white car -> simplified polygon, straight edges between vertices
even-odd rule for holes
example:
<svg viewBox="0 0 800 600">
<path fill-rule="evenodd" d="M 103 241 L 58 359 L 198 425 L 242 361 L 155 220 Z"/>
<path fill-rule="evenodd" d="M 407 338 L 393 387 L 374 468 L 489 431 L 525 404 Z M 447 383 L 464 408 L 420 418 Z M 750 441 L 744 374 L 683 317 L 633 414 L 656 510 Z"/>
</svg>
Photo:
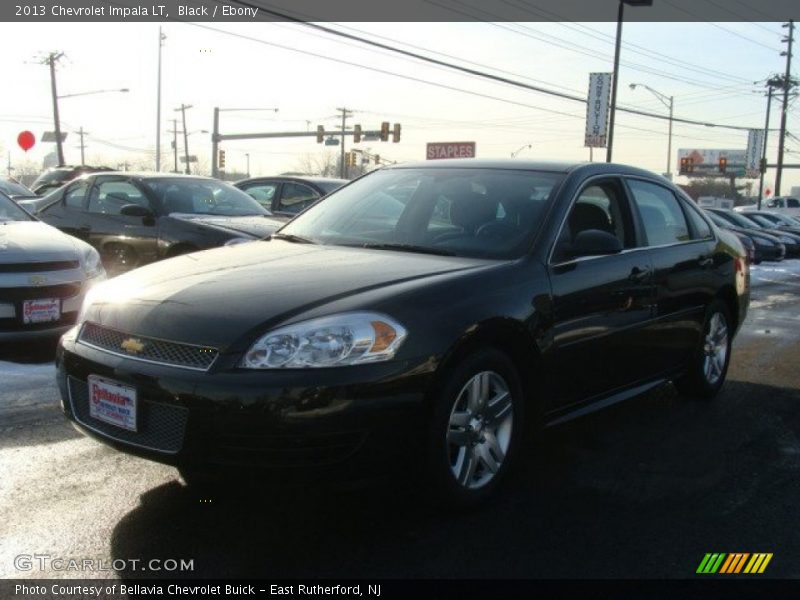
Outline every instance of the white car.
<svg viewBox="0 0 800 600">
<path fill-rule="evenodd" d="M 106 278 L 98 253 L 93 247 L 38 220 L 21 208 L 5 194 L 0 193 L 0 343 L 58 336 L 72 327 L 75 322 L 85 294 L 92 285 Z"/>
<path fill-rule="evenodd" d="M 766 202 L 763 206 L 764 209 L 774 212 L 794 217 L 800 217 L 800 198 L 784 196 L 782 197 L 775 197 L 768 200 Z"/>
</svg>

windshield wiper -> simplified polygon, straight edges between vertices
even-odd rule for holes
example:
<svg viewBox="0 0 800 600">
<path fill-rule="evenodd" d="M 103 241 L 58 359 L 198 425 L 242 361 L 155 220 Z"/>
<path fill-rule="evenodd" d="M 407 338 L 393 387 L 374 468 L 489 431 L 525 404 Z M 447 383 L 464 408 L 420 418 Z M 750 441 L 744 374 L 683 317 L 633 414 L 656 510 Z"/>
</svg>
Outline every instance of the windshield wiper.
<svg viewBox="0 0 800 600">
<path fill-rule="evenodd" d="M 317 242 L 308 238 L 292 234 L 274 233 L 270 237 L 270 239 L 280 239 L 295 243 L 312 244 L 316 244 Z"/>
<path fill-rule="evenodd" d="M 391 250 L 407 252 L 430 254 L 444 256 L 455 256 L 454 252 L 444 249 L 413 245 L 409 244 L 389 243 L 364 243 L 357 246 L 368 249 L 385 250 Z"/>
</svg>

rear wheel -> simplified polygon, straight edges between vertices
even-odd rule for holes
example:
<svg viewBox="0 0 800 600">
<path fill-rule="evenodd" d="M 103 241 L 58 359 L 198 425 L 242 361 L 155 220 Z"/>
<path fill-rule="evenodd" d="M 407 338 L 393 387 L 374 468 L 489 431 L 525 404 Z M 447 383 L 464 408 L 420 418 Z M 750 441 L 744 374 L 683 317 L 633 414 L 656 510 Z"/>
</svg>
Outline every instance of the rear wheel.
<svg viewBox="0 0 800 600">
<path fill-rule="evenodd" d="M 514 460 L 524 421 L 523 395 L 519 377 L 511 360 L 499 351 L 487 349 L 468 356 L 450 373 L 438 398 L 429 441 L 429 470 L 440 499 L 449 504 L 466 506 L 478 503 L 486 499 L 504 478 Z"/>
<path fill-rule="evenodd" d="M 690 360 L 686 374 L 675 382 L 676 386 L 681 393 L 688 396 L 708 399 L 714 397 L 718 393 L 725 381 L 730 360 L 732 336 L 731 321 L 727 307 L 720 301 L 716 299 L 708 308 L 700 344 Z"/>
</svg>

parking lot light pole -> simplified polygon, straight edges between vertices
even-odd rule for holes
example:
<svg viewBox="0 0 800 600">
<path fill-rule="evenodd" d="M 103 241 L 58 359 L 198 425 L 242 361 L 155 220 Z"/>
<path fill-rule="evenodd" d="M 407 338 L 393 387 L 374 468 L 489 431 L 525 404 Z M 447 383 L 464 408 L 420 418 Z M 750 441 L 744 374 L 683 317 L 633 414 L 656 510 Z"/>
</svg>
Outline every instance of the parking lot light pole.
<svg viewBox="0 0 800 600">
<path fill-rule="evenodd" d="M 627 4 L 633 7 L 640 6 L 651 6 L 654 0 L 619 0 L 616 35 L 611 97 L 607 147 L 607 153 L 606 162 L 612 162 L 613 145 L 616 105 L 619 64 L 623 20 L 624 16 L 624 5 Z"/>
<path fill-rule="evenodd" d="M 637 83 L 631 83 L 629 87 L 634 91 L 637 87 L 641 87 L 651 92 L 663 105 L 669 109 L 669 117 L 668 140 L 666 175 L 671 178 L 671 153 L 673 129 L 673 118 L 674 96 L 667 96 L 645 84 Z"/>
</svg>

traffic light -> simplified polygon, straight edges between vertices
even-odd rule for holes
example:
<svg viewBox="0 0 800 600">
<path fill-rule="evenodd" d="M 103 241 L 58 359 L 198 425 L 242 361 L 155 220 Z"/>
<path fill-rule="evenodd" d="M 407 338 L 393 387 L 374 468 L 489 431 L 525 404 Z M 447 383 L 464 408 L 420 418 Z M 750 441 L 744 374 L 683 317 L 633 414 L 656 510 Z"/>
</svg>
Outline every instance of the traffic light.
<svg viewBox="0 0 800 600">
<path fill-rule="evenodd" d="M 727 158 L 725 157 L 720 157 L 718 163 L 719 170 L 721 173 L 725 173 L 727 168 Z"/>
<path fill-rule="evenodd" d="M 680 159 L 680 164 L 679 173 L 682 174 L 692 173 L 694 166 L 694 162 L 693 158 L 689 157 L 684 157 Z"/>
<path fill-rule="evenodd" d="M 356 165 L 356 153 L 353 151 L 348 151 L 345 155 L 345 165 L 348 167 L 355 167 Z"/>
<path fill-rule="evenodd" d="M 317 143 L 322 143 L 324 138 L 325 131 L 324 130 L 324 126 L 318 124 L 317 129 L 317 133 L 316 140 L 317 138 Z"/>
<path fill-rule="evenodd" d="M 219 165 L 219 169 L 224 169 L 225 167 L 225 150 L 220 149 L 219 152 L 219 159 L 218 161 Z"/>
<path fill-rule="evenodd" d="M 354 143 L 359 143 L 361 140 L 362 134 L 362 130 L 361 125 L 354 125 Z"/>
<path fill-rule="evenodd" d="M 381 124 L 380 137 L 380 141 L 388 141 L 389 135 L 389 131 L 390 123 L 388 122 L 382 122 Z"/>
<path fill-rule="evenodd" d="M 401 124 L 397 123 L 395 123 L 393 129 L 393 137 L 392 142 L 397 144 L 400 140 L 401 128 Z"/>
<path fill-rule="evenodd" d="M 374 160 L 376 165 L 380 165 L 380 156 L 378 155 L 374 155 Z"/>
</svg>

